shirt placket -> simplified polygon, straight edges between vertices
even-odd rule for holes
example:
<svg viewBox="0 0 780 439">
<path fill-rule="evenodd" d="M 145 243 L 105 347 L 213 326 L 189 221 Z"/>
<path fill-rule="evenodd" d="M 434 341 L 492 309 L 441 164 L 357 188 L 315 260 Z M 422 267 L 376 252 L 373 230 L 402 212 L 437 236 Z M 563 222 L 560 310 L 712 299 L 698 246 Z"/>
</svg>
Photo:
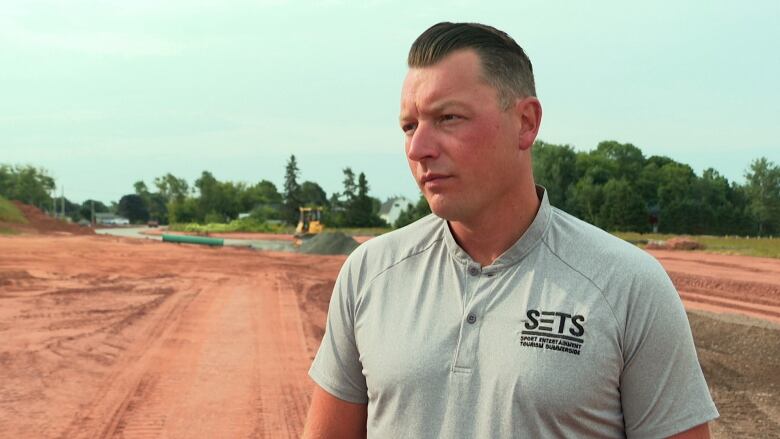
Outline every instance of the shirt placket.
<svg viewBox="0 0 780 439">
<path fill-rule="evenodd" d="M 483 271 L 479 264 L 470 261 L 465 267 L 466 280 L 464 284 L 465 288 L 463 300 L 464 305 L 460 323 L 460 329 L 458 342 L 453 363 L 452 372 L 470 373 L 475 365 L 479 340 L 479 335 L 483 319 L 484 297 L 491 287 L 494 273 L 490 271 Z"/>
</svg>

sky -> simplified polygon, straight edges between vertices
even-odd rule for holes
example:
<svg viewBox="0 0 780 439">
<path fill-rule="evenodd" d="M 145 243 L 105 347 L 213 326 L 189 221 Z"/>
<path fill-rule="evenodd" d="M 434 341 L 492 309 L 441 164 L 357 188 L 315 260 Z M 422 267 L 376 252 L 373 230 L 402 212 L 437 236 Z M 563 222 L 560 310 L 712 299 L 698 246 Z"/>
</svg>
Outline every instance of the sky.
<svg viewBox="0 0 780 439">
<path fill-rule="evenodd" d="M 328 194 L 340 191 L 344 167 L 367 173 L 372 195 L 383 200 L 396 194 L 415 199 L 419 194 L 406 164 L 398 118 L 401 85 L 407 70 L 405 62 L 410 43 L 427 27 L 441 21 L 483 22 L 508 32 L 524 49 L 532 60 L 543 117 L 539 139 L 588 151 L 605 139 L 633 143 L 647 155 L 664 155 L 690 165 L 698 175 L 711 166 L 732 181 L 741 182 L 751 161 L 761 156 L 780 163 L 780 55 L 780 2 L 775 0 L 737 1 L 502 1 L 287 1 L 283 0 L 183 1 L 4 0 L 0 10 L 0 163 L 45 167 L 69 200 L 117 201 L 141 179 L 151 186 L 153 178 L 169 172 L 192 183 L 206 169 L 219 179 L 254 183 L 267 178 L 281 190 L 286 160 L 295 153 L 303 180 L 317 181 Z"/>
</svg>

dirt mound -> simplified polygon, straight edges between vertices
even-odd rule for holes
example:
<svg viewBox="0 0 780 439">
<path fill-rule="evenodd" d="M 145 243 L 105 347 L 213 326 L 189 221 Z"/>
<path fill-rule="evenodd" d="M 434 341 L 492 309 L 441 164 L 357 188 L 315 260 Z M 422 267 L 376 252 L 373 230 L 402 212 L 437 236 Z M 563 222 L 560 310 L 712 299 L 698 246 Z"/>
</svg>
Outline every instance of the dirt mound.
<svg viewBox="0 0 780 439">
<path fill-rule="evenodd" d="M 666 241 L 666 245 L 668 249 L 673 250 L 700 250 L 705 248 L 705 246 L 691 238 L 683 236 L 684 237 L 675 237 L 670 239 Z"/>
<path fill-rule="evenodd" d="M 348 255 L 359 245 L 354 239 L 340 232 L 324 232 L 302 243 L 300 249 L 301 253 L 328 255 Z"/>
<path fill-rule="evenodd" d="M 706 247 L 702 244 L 689 237 L 683 236 L 681 237 L 675 237 L 665 241 L 649 241 L 646 246 L 646 249 L 655 249 L 678 250 L 701 250 Z"/>
<path fill-rule="evenodd" d="M 87 234 L 94 234 L 94 231 L 89 227 L 84 227 L 51 217 L 47 215 L 38 208 L 16 201 L 12 201 L 27 219 L 29 223 L 23 225 L 19 224 L 7 225 L 13 229 L 25 233 L 52 234 L 64 233 L 84 235 Z"/>
</svg>

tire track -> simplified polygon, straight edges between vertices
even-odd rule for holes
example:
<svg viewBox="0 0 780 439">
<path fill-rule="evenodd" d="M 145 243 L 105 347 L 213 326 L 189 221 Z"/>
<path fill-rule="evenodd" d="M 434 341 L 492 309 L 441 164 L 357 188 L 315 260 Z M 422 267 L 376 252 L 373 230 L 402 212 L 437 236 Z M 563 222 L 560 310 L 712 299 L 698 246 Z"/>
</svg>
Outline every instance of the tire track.
<svg viewBox="0 0 780 439">
<path fill-rule="evenodd" d="M 309 391 L 306 371 L 309 363 L 304 333 L 297 296 L 287 276 L 283 273 L 272 278 L 267 290 L 268 294 L 259 295 L 259 308 L 268 311 L 258 321 L 258 351 L 263 353 L 266 360 L 257 371 L 258 377 L 257 382 L 259 387 L 255 391 L 259 396 L 256 406 L 261 409 L 258 413 L 259 419 L 253 437 L 288 438 L 299 437 L 302 430 L 309 401 Z"/>
<path fill-rule="evenodd" d="M 115 397 L 106 396 L 94 403 L 94 407 L 77 418 L 63 437 L 140 438 L 179 437 L 183 438 L 242 437 L 298 437 L 301 433 L 309 401 L 309 389 L 306 372 L 309 362 L 297 296 L 284 273 L 275 273 L 268 277 L 235 278 L 208 285 L 175 317 L 169 314 L 160 320 L 176 321 L 153 335 L 154 342 L 138 345 L 135 349 L 145 352 L 123 363 L 124 372 L 106 392 L 113 392 Z"/>
<path fill-rule="evenodd" d="M 680 297 L 689 308 L 698 308 L 725 313 L 739 313 L 753 317 L 761 318 L 775 322 L 780 324 L 780 307 L 757 304 L 724 299 L 716 296 L 712 297 L 700 294 L 683 291 L 679 291 Z"/>
<path fill-rule="evenodd" d="M 152 351 L 164 334 L 175 324 L 191 302 L 199 293 L 198 289 L 191 285 L 193 293 L 183 293 L 167 296 L 167 300 L 161 304 L 156 313 L 149 316 L 155 323 L 146 332 L 143 337 L 125 352 L 121 364 L 117 364 L 115 373 L 109 376 L 93 401 L 87 405 L 88 408 L 77 413 L 70 425 L 59 437 L 63 439 L 80 438 L 107 437 L 116 425 L 118 417 L 126 408 L 132 395 L 141 382 L 142 372 L 137 365 L 144 365 L 148 360 L 148 353 Z"/>
</svg>

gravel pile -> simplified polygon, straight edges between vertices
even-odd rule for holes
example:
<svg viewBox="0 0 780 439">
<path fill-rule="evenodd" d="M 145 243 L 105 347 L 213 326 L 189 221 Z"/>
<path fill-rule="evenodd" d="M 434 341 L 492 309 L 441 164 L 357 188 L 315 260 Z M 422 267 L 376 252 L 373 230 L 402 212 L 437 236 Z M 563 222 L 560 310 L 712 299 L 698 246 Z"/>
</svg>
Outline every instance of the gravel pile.
<svg viewBox="0 0 780 439">
<path fill-rule="evenodd" d="M 303 242 L 300 247 L 300 252 L 310 254 L 335 255 L 341 254 L 346 255 L 350 254 L 359 244 L 352 238 L 340 232 L 323 232 Z"/>
</svg>

